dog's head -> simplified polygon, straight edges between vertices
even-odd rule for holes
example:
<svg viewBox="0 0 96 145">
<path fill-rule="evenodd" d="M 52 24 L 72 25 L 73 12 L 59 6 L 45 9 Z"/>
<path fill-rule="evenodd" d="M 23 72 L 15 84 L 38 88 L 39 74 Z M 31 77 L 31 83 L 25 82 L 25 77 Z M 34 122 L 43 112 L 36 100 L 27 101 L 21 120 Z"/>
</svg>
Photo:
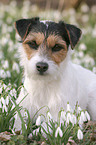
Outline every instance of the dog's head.
<svg viewBox="0 0 96 145">
<path fill-rule="evenodd" d="M 81 30 L 75 26 L 73 25 L 67 24 L 62 21 L 56 23 L 52 21 L 40 21 L 39 18 L 35 17 L 36 18 L 28 19 L 21 19 L 15 22 L 15 25 L 16 29 L 22 40 L 23 48 L 24 51 L 22 52 L 23 54 L 22 58 L 24 62 L 23 63 L 25 70 L 26 74 L 30 77 L 35 76 L 50 76 L 50 75 L 55 77 L 58 74 L 60 66 L 64 61 L 66 58 L 68 51 L 69 46 L 70 44 L 72 49 L 73 49 L 79 40 L 79 39 L 81 35 Z"/>
</svg>

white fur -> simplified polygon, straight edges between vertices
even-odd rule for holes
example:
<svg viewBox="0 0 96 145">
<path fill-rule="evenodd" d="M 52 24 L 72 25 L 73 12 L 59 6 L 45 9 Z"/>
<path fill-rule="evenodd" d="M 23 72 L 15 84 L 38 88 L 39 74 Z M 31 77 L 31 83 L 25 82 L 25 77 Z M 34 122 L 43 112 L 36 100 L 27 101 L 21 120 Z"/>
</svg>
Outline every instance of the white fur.
<svg viewBox="0 0 96 145">
<path fill-rule="evenodd" d="M 48 29 L 48 25 L 47 22 L 52 22 L 52 20 L 42 20 L 44 21 L 39 21 L 43 23 L 47 26 Z"/>
<path fill-rule="evenodd" d="M 33 117 L 37 110 L 46 105 L 50 108 L 50 111 L 54 119 L 56 119 L 59 111 L 62 106 L 65 110 L 68 101 L 73 108 L 77 101 L 82 109 L 87 109 L 90 114 L 92 118 L 92 120 L 96 120 L 96 75 L 94 74 L 90 71 L 78 65 L 72 63 L 70 59 L 70 53 L 71 49 L 70 48 L 65 59 L 59 66 L 56 64 L 45 55 L 42 54 L 38 52 L 35 56 L 28 60 L 25 53 L 23 49 L 22 48 L 21 64 L 23 65 L 25 72 L 25 77 L 24 86 L 26 90 L 26 91 L 22 88 L 20 95 L 17 101 L 17 104 L 28 92 L 28 95 L 21 104 L 24 108 L 27 108 L 30 114 L 31 118 Z M 49 67 L 47 72 L 46 72 L 44 76 L 39 75 L 36 69 L 36 63 L 42 61 L 48 63 Z M 19 119 L 17 119 L 16 124 L 15 124 L 18 129 L 19 127 Z M 42 112 L 43 114 L 44 112 L 44 108 Z"/>
</svg>

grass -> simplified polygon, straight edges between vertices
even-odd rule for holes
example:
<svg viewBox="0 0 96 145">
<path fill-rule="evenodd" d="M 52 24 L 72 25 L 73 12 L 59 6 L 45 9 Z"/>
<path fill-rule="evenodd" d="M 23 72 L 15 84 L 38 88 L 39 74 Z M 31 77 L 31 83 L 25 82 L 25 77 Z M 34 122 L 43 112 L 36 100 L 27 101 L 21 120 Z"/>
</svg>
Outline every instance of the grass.
<svg viewBox="0 0 96 145">
<path fill-rule="evenodd" d="M 32 145 L 40 144 L 44 141 L 46 144 L 57 145 L 61 145 L 74 142 L 73 143 L 90 145 L 88 144 L 96 145 L 96 133 L 95 135 L 96 128 L 96 124 L 91 122 L 88 123 L 88 117 L 86 121 L 83 120 L 85 126 L 83 129 L 79 122 L 82 111 L 85 115 L 85 110 L 80 110 L 80 114 L 76 115 L 76 107 L 74 112 L 69 111 L 65 113 L 65 119 L 64 117 L 64 113 L 62 109 L 58 114 L 58 121 L 54 121 L 51 116 L 47 111 L 47 116 L 44 117 L 48 119 L 43 123 L 40 121 L 41 115 L 35 125 L 30 118 L 30 116 L 27 110 L 25 110 L 26 114 L 25 118 L 21 115 L 20 111 L 22 108 L 16 103 L 16 99 L 17 99 L 21 88 L 23 84 L 23 70 L 19 63 L 19 58 L 18 47 L 23 47 L 19 42 L 20 39 L 15 32 L 14 23 L 17 19 L 24 17 L 29 17 L 40 16 L 42 20 L 45 19 L 51 19 L 55 21 L 64 20 L 65 22 L 74 24 L 81 28 L 83 32 L 83 35 L 72 56 L 72 61 L 85 67 L 91 70 L 96 74 L 96 13 L 92 6 L 90 9 L 87 5 L 83 5 L 76 11 L 72 8 L 60 12 L 57 10 L 41 10 L 35 5 L 31 6 L 29 2 L 24 1 L 22 6 L 20 7 L 17 6 L 15 1 L 11 1 L 9 5 L 5 5 L 1 4 L 0 7 L 0 63 L 0 102 L 0 133 L 5 132 L 4 135 L 9 132 L 10 140 L 5 141 L 1 138 L 0 144 L 15 145 L 15 144 L 19 145 L 34 144 Z M 21 134 L 15 134 L 14 123 L 16 116 L 17 111 L 21 120 L 22 124 Z M 77 134 L 79 129 L 83 132 L 83 139 L 78 139 Z M 77 121 L 74 124 L 72 121 L 72 115 L 75 115 Z M 28 121 L 25 120 L 26 116 L 28 117 Z M 84 10 L 81 8 L 85 6 Z M 28 138 L 29 135 L 32 138 Z M 63 121 L 62 116 L 63 113 Z M 69 112 L 69 117 L 68 116 Z"/>
</svg>

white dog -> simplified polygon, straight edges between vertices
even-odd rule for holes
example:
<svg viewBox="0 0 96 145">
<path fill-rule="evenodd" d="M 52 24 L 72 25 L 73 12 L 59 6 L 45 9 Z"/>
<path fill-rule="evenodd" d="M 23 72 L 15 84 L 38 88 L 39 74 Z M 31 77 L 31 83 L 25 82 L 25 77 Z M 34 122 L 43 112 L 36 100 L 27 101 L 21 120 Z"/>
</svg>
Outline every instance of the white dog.
<svg viewBox="0 0 96 145">
<path fill-rule="evenodd" d="M 67 24 L 61 21 L 57 23 L 50 21 L 40 21 L 39 18 L 34 18 L 30 19 L 22 19 L 15 22 L 16 29 L 22 40 L 23 48 L 22 47 L 20 51 L 21 53 L 21 63 L 24 68 L 24 73 L 25 79 L 24 83 L 25 91 L 23 88 L 17 101 L 17 103 L 28 93 L 27 97 L 25 98 L 21 104 L 24 108 L 27 108 L 29 112 L 31 117 L 35 114 L 37 110 L 46 105 L 50 108 L 51 113 L 55 120 L 57 118 L 57 114 L 61 107 L 65 109 L 66 109 L 66 105 L 68 101 L 73 108 L 77 101 L 82 109 L 87 109 L 92 118 L 92 120 L 96 120 L 96 75 L 90 71 L 78 65 L 72 63 L 70 59 L 70 54 L 71 50 L 72 49 L 73 49 L 79 40 L 81 35 L 81 30 L 73 25 Z M 19 120 L 16 121 L 17 128 L 19 128 Z M 70 48 L 71 45 L 71 49 Z"/>
</svg>

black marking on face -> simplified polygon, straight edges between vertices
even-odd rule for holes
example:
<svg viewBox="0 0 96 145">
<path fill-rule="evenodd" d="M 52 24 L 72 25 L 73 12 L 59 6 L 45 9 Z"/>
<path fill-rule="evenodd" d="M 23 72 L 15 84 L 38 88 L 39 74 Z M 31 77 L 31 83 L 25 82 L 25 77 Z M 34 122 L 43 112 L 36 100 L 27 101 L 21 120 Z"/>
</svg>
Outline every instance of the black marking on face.
<svg viewBox="0 0 96 145">
<path fill-rule="evenodd" d="M 23 19 L 16 21 L 15 25 L 16 29 L 20 36 L 21 36 L 22 40 L 26 40 L 24 39 L 33 32 L 37 33 L 39 32 L 44 34 L 45 38 L 46 39 L 47 39 L 49 35 L 56 35 L 62 37 L 62 39 L 66 42 L 67 46 L 67 49 L 70 44 L 72 49 L 73 49 L 79 40 L 79 39 L 81 35 L 81 30 L 75 26 L 73 25 L 67 24 L 62 21 L 61 21 L 58 23 L 57 23 L 50 21 L 48 23 L 48 21 L 44 23 L 42 22 L 40 22 L 39 18 L 33 18 L 31 19 Z M 37 49 L 37 45 L 32 43 L 29 43 L 30 47 L 31 46 L 35 49 Z M 57 46 L 57 44 L 53 49 L 54 52 L 56 47 L 57 47 L 57 51 L 59 51 L 59 45 L 58 48 Z M 33 46 L 34 44 L 34 47 Z"/>
</svg>

